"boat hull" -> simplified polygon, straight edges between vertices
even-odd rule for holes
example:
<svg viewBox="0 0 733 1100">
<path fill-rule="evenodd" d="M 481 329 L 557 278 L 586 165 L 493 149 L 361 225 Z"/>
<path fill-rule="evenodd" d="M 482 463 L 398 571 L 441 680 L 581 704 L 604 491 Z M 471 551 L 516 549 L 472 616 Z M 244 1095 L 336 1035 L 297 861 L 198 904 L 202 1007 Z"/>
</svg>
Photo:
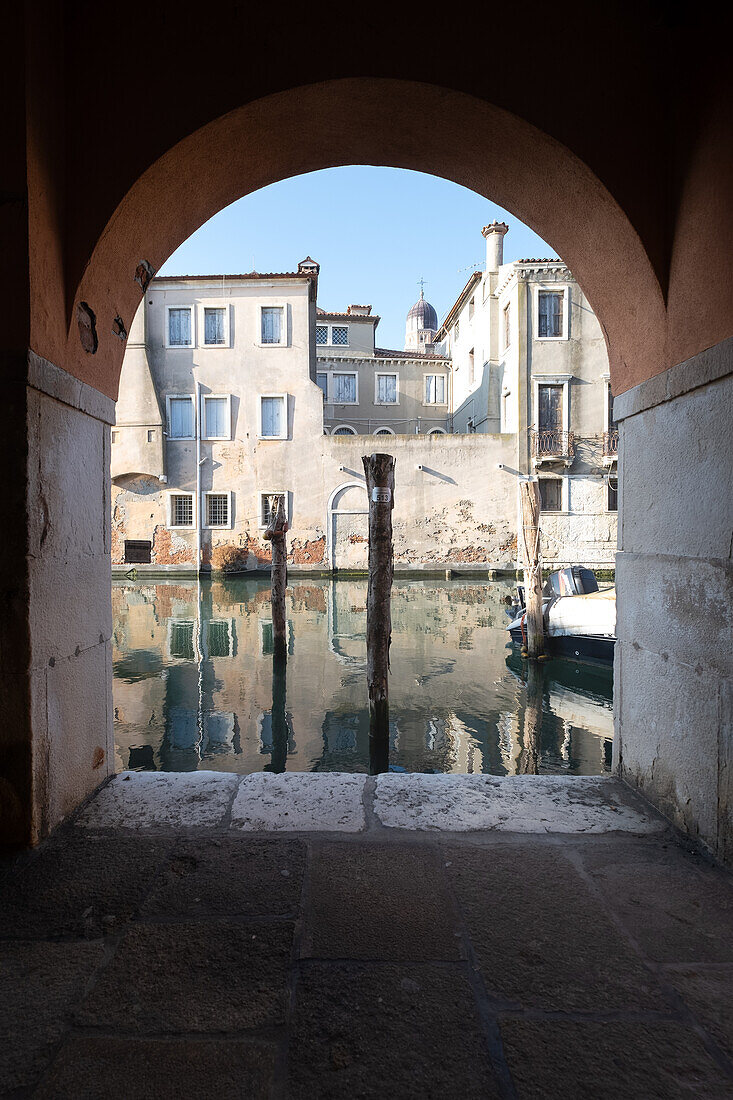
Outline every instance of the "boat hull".
<svg viewBox="0 0 733 1100">
<path fill-rule="evenodd" d="M 612 637 L 577 634 L 569 635 L 559 635 L 545 636 L 545 647 L 548 654 L 573 660 L 609 664 L 613 662 L 614 650 L 616 638 Z M 513 643 L 520 646 L 524 643 L 520 627 L 509 631 Z"/>
</svg>

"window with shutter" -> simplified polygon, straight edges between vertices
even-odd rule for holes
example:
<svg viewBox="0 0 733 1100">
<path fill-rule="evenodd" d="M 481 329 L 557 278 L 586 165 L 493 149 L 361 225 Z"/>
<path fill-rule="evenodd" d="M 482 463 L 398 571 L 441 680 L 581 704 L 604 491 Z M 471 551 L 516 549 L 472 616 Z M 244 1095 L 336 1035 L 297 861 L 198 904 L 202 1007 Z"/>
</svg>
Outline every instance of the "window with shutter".
<svg viewBox="0 0 733 1100">
<path fill-rule="evenodd" d="M 168 347 L 187 347 L 192 345 L 192 326 L 191 307 L 170 307 L 168 311 Z"/>
<path fill-rule="evenodd" d="M 204 307 L 204 344 L 208 346 L 215 345 L 224 345 L 226 341 L 225 307 Z"/>
<path fill-rule="evenodd" d="M 333 402 L 339 404 L 357 404 L 357 377 L 355 373 L 343 373 L 335 372 L 332 376 L 333 384 Z"/>
<path fill-rule="evenodd" d="M 283 334 L 283 307 L 262 307 L 261 314 L 261 344 L 278 345 L 284 343 Z"/>
<path fill-rule="evenodd" d="M 192 395 L 184 396 L 169 396 L 168 401 L 168 438 L 173 439 L 190 439 L 194 437 L 194 400 Z"/>
<path fill-rule="evenodd" d="M 377 403 L 382 404 L 390 404 L 397 403 L 397 374 L 377 374 Z"/>
</svg>

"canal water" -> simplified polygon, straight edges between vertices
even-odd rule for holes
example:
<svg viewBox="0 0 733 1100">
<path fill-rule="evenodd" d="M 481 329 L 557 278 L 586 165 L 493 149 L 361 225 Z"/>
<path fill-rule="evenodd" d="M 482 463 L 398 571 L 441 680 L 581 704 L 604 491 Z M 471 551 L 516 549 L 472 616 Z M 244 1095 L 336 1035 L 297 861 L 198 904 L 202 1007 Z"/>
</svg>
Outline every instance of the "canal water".
<svg viewBox="0 0 733 1100">
<path fill-rule="evenodd" d="M 292 579 L 287 594 L 288 663 L 284 716 L 277 684 L 273 714 L 272 626 L 267 578 L 239 577 L 223 581 L 113 582 L 113 684 L 117 768 L 172 771 L 215 770 L 244 774 L 262 770 L 369 772 L 369 724 L 365 673 L 366 579 Z M 501 582 L 418 580 L 394 580 L 392 607 L 389 768 L 396 771 L 507 774 L 540 772 L 591 775 L 611 770 L 612 670 L 552 660 L 527 681 L 527 666 L 508 642 L 506 607 L 513 586 Z"/>
</svg>

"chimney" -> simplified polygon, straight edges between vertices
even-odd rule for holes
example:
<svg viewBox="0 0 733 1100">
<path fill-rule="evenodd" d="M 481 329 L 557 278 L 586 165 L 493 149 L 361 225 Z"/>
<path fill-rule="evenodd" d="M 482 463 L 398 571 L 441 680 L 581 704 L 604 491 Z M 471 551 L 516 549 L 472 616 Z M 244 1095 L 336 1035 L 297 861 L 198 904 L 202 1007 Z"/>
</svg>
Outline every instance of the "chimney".
<svg viewBox="0 0 733 1100">
<path fill-rule="evenodd" d="M 507 224 L 494 221 L 483 228 L 482 233 L 486 240 L 486 272 L 497 272 L 503 263 L 503 239 L 509 228 Z"/>
<path fill-rule="evenodd" d="M 347 314 L 353 316 L 359 316 L 366 317 L 370 315 L 371 311 L 371 305 L 351 304 L 347 308 Z"/>
</svg>

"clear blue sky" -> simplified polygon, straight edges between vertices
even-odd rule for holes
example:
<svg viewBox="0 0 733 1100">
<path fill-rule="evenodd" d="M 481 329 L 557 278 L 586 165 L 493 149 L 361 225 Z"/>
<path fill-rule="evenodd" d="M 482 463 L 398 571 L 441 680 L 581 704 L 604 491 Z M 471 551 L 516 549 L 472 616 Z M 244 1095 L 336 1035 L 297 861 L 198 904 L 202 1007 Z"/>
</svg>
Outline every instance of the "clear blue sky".
<svg viewBox="0 0 733 1100">
<path fill-rule="evenodd" d="M 298 261 L 309 255 L 320 263 L 319 306 L 342 312 L 349 303 L 370 303 L 382 319 L 376 333 L 379 346 L 402 349 L 406 313 L 419 296 L 419 278 L 425 279 L 425 295 L 443 319 L 475 266 L 483 266 L 486 250 L 480 227 L 495 219 L 507 221 L 511 229 L 505 238 L 505 260 L 554 255 L 552 249 L 514 216 L 462 186 L 425 174 L 383 167 L 355 166 L 330 169 L 289 179 L 249 195 L 219 212 L 177 249 L 160 270 L 160 274 L 224 274 L 294 270 Z"/>
</svg>

